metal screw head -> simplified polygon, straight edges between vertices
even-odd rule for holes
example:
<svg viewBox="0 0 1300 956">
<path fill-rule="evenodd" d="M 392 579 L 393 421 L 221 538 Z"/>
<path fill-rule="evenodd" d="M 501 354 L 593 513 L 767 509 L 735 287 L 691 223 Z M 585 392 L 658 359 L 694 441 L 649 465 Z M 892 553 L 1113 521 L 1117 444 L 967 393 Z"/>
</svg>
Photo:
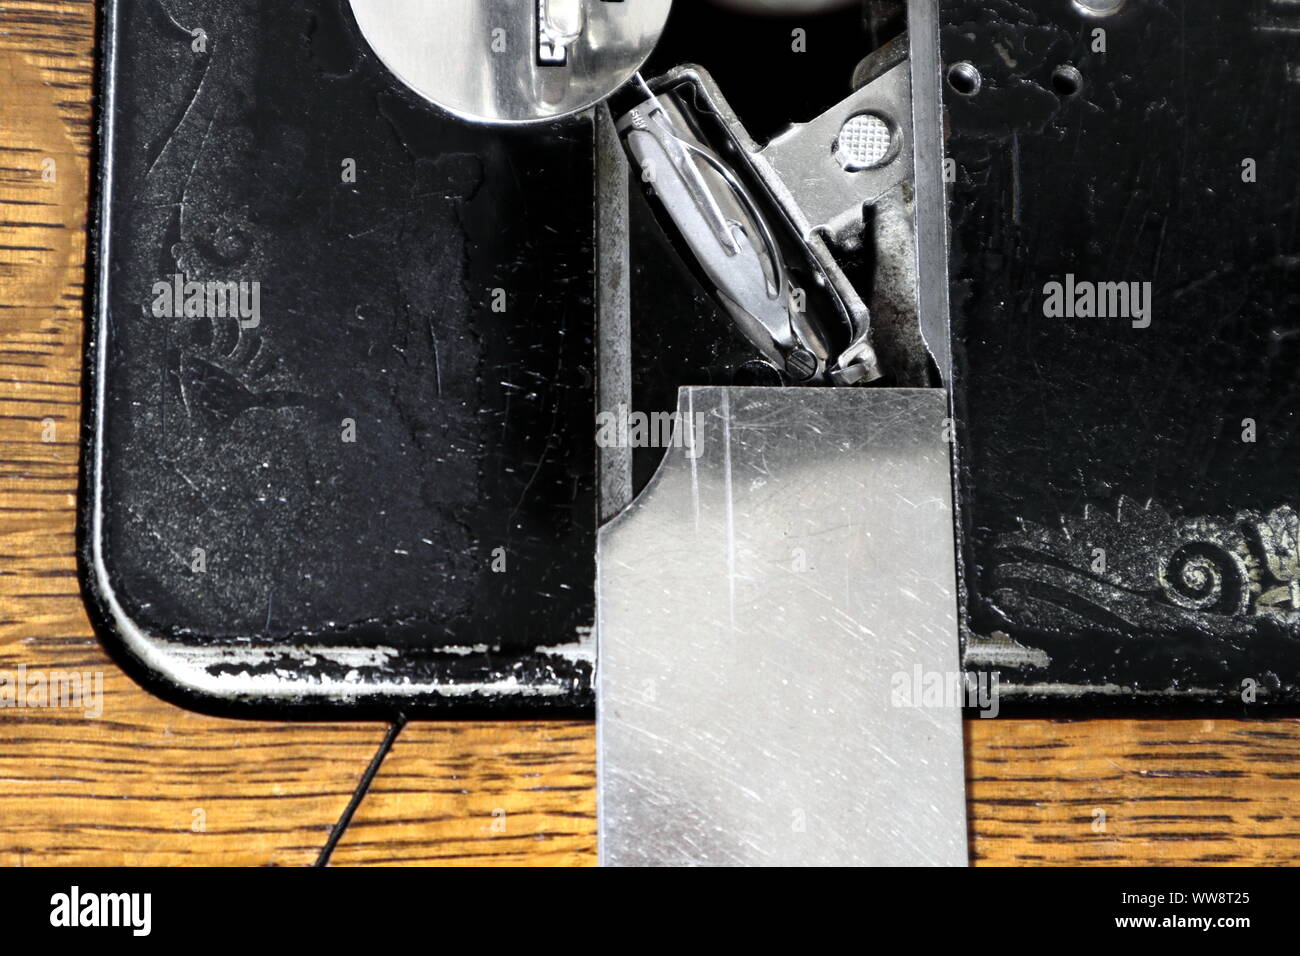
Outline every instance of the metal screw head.
<svg viewBox="0 0 1300 956">
<path fill-rule="evenodd" d="M 884 164 L 894 152 L 895 129 L 882 117 L 872 113 L 862 113 L 851 117 L 843 123 L 834 148 L 835 157 L 848 172 L 875 168 Z"/>
<path fill-rule="evenodd" d="M 798 348 L 787 355 L 785 361 L 786 372 L 796 381 L 802 382 L 811 378 L 817 373 L 818 361 L 815 355 L 806 349 Z"/>
</svg>

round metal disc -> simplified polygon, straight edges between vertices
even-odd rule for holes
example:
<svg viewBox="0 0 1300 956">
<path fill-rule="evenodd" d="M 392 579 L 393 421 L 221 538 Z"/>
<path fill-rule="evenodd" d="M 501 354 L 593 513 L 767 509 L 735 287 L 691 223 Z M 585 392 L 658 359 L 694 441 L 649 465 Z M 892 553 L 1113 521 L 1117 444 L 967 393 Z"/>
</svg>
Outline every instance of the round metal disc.
<svg viewBox="0 0 1300 956">
<path fill-rule="evenodd" d="M 835 156 L 848 172 L 870 169 L 883 165 L 893 151 L 894 145 L 894 131 L 883 118 L 873 113 L 861 113 L 851 117 L 843 124 L 834 149 Z"/>
<path fill-rule="evenodd" d="M 462 118 L 489 123 L 527 123 L 559 118 L 586 109 L 615 92 L 640 68 L 661 36 L 672 0 L 349 0 L 361 32 L 381 61 L 406 85 L 425 98 Z"/>
</svg>

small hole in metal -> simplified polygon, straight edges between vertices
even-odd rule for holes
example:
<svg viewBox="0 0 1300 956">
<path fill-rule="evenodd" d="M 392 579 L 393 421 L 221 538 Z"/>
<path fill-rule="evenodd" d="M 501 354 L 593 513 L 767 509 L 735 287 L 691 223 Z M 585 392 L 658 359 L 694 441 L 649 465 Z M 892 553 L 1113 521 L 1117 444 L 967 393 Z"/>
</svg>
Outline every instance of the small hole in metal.
<svg viewBox="0 0 1300 956">
<path fill-rule="evenodd" d="M 952 65 L 947 74 L 948 83 L 953 90 L 961 95 L 972 96 L 980 90 L 982 79 L 980 72 L 974 65 L 967 61 L 963 61 Z"/>
<path fill-rule="evenodd" d="M 1083 81 L 1082 75 L 1075 67 L 1068 65 L 1058 66 L 1052 75 L 1051 83 L 1055 92 L 1062 97 L 1069 97 L 1075 95 L 1082 89 Z"/>
</svg>

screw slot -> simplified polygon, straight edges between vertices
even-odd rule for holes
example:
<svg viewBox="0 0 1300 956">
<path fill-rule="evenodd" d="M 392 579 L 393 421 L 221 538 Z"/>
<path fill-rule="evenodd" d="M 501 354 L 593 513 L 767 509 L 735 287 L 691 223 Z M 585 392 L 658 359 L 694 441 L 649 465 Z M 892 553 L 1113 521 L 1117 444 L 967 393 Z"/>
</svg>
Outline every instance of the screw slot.
<svg viewBox="0 0 1300 956">
<path fill-rule="evenodd" d="M 952 65 L 947 74 L 947 79 L 950 86 L 957 93 L 966 96 L 972 96 L 979 92 L 982 82 L 982 78 L 978 69 L 971 62 L 963 61 Z"/>
<path fill-rule="evenodd" d="M 1062 97 L 1070 97 L 1079 93 L 1083 85 L 1083 78 L 1080 72 L 1074 67 L 1070 65 L 1063 65 L 1056 68 L 1051 77 L 1051 84 L 1054 91 Z"/>
</svg>

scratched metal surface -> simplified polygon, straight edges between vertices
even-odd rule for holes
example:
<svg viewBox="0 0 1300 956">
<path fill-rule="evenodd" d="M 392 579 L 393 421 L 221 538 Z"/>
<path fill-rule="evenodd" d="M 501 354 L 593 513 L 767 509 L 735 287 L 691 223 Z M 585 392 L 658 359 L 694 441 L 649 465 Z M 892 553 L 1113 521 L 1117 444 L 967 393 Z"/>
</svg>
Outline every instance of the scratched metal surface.
<svg viewBox="0 0 1300 956">
<path fill-rule="evenodd" d="M 440 115 L 394 81 L 361 43 L 343 0 L 124 0 L 105 5 L 99 295 L 91 358 L 96 388 L 86 502 L 86 577 L 101 626 L 128 658 L 203 698 L 235 697 L 319 706 L 389 694 L 409 708 L 589 707 L 594 539 L 592 148 L 589 121 L 571 123 L 539 136 L 476 129 Z M 260 326 L 247 329 L 226 318 L 155 318 L 153 283 L 173 277 L 260 282 Z M 343 183 L 342 163 L 356 160 L 357 182 Z M 356 422 L 356 443 L 342 441 L 345 418 Z M 495 289 L 504 290 L 506 312 L 493 312 Z M 204 550 L 206 571 L 195 573 L 195 548 Z"/>
<path fill-rule="evenodd" d="M 957 677 L 958 651 L 950 451 L 945 435 L 947 398 L 943 390 L 696 388 L 683 390 L 680 407 L 694 440 L 667 456 L 664 467 L 632 507 L 600 533 L 599 804 L 602 862 L 608 865 L 965 865 L 967 861 L 961 699 L 911 695 L 912 685 Z"/>
<path fill-rule="evenodd" d="M 1299 457 L 1300 183 L 1300 7 L 1293 3 L 1131 0 L 1113 17 L 1088 18 L 1072 3 L 944 0 L 942 37 L 945 64 L 969 61 L 983 77 L 978 94 L 946 90 L 950 156 L 954 158 L 952 284 L 968 666 L 1003 668 L 1003 690 L 1050 697 L 1087 692 L 1127 701 L 1184 696 L 1241 707 L 1243 681 L 1254 681 L 1261 701 L 1300 700 L 1300 499 L 1294 478 Z M 1057 318 L 1044 315 L 1044 286 L 1069 274 L 1088 282 L 1151 282 L 1151 319 Z M 1072 94 L 1052 74 L 1064 65 L 1077 68 L 1083 86 Z M 1245 159 L 1254 160 L 1257 181 L 1242 182 Z M 1256 441 L 1242 440 L 1253 419 Z"/>
</svg>

